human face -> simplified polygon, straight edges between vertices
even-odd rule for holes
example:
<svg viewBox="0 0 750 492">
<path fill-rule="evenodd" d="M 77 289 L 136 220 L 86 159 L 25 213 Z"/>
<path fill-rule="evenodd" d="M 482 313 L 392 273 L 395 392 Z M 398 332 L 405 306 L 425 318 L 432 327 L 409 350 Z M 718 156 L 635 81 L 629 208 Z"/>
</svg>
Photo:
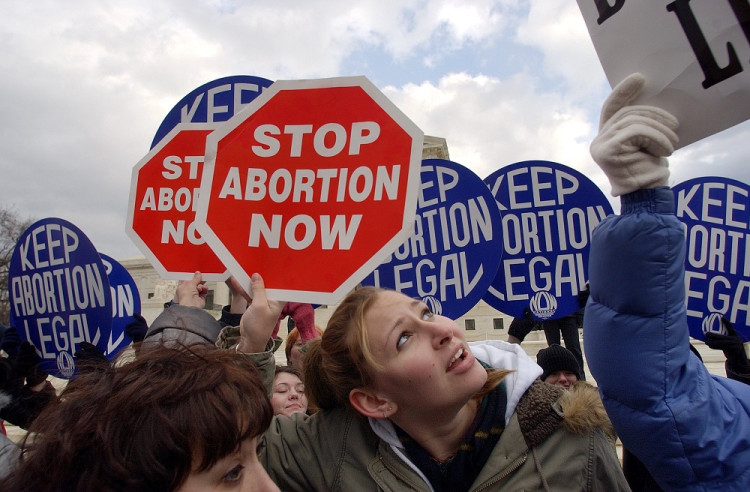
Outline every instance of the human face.
<svg viewBox="0 0 750 492">
<path fill-rule="evenodd" d="M 446 317 L 434 315 L 424 303 L 393 291 L 380 292 L 365 314 L 364 321 L 369 344 L 374 359 L 381 367 L 373 370 L 373 388 L 381 397 L 396 403 L 398 411 L 415 411 L 424 416 L 431 412 L 435 413 L 456 411 L 467 403 L 486 381 L 486 371 L 473 356 L 464 338 L 463 331 L 455 322 Z"/>
<path fill-rule="evenodd" d="M 223 458 L 210 468 L 202 472 L 192 471 L 182 486 L 178 488 L 176 492 L 225 491 L 254 492 L 264 492 L 279 491 L 278 487 L 273 483 L 258 459 L 258 438 L 254 437 L 243 441 L 239 449 Z"/>
<path fill-rule="evenodd" d="M 304 385 L 298 376 L 287 372 L 280 372 L 274 377 L 273 394 L 271 399 L 271 403 L 275 415 L 283 415 L 290 416 L 295 413 L 303 413 L 307 411 L 308 403 L 307 399 L 304 393 Z"/>
<path fill-rule="evenodd" d="M 564 387 L 569 388 L 571 384 L 576 382 L 578 379 L 575 373 L 568 371 L 563 370 L 561 371 L 557 371 L 549 374 L 545 380 L 545 382 L 555 385 L 559 385 Z"/>
</svg>

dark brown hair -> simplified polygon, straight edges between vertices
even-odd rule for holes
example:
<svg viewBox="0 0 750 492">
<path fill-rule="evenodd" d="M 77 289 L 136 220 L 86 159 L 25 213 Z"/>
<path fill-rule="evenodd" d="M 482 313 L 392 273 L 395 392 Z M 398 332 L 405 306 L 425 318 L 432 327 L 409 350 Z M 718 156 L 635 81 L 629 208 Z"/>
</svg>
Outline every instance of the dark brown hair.
<svg viewBox="0 0 750 492">
<path fill-rule="evenodd" d="M 297 368 L 293 366 L 285 365 L 277 365 L 275 368 L 275 376 L 281 373 L 287 373 L 292 374 L 296 376 L 302 381 L 302 376 L 301 371 Z"/>
<path fill-rule="evenodd" d="M 22 456 L 18 467 L 4 480 L 0 480 L 0 490 L 39 491 L 65 490 L 92 491 L 175 490 L 185 481 L 192 471 L 205 471 L 238 448 L 244 440 L 261 435 L 270 425 L 272 411 L 264 384 L 253 364 L 240 354 L 206 345 L 195 345 L 191 347 L 142 349 L 135 361 L 83 374 L 74 379 L 63 392 L 59 402 L 50 406 L 36 419 L 22 445 Z"/>
</svg>

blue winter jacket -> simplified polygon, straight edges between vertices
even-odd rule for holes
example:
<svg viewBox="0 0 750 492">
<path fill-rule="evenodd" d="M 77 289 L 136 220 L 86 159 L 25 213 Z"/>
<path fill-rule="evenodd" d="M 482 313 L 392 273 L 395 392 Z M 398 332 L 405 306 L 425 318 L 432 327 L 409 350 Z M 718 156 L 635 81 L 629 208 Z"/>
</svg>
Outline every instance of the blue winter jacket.
<svg viewBox="0 0 750 492">
<path fill-rule="evenodd" d="M 597 384 L 606 409 L 623 444 L 643 461 L 653 476 L 665 490 L 733 490 L 750 491 L 750 385 L 709 374 L 700 360 L 690 352 L 685 302 L 684 273 L 685 229 L 675 216 L 674 195 L 669 187 L 661 187 L 632 193 L 621 197 L 621 215 L 608 217 L 594 231 L 590 251 L 590 297 L 584 316 L 584 343 L 588 364 Z"/>
</svg>

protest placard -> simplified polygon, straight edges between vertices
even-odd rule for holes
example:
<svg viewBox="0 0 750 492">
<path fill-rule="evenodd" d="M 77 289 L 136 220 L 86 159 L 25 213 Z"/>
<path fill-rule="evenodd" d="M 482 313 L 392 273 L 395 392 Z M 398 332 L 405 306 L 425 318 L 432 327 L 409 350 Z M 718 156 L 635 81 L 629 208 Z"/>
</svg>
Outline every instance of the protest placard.
<svg viewBox="0 0 750 492">
<path fill-rule="evenodd" d="M 501 233 L 504 251 L 497 275 L 483 299 L 498 310 L 514 317 L 522 317 L 525 308 L 529 307 L 534 317 L 539 320 L 558 318 L 579 311 L 578 293 L 585 288 L 587 280 L 588 258 L 591 234 L 595 228 L 612 210 L 606 196 L 589 178 L 572 168 L 551 161 L 524 161 L 503 167 L 483 180 L 491 190 L 500 208 L 501 216 Z"/>
<path fill-rule="evenodd" d="M 636 102 L 662 107 L 676 116 L 680 122 L 678 133 L 680 140 L 679 146 L 684 146 L 737 124 L 750 118 L 750 5 L 747 1 L 722 0 L 577 0 L 608 81 L 613 86 L 632 73 L 639 72 L 646 77 L 646 85 L 641 96 Z"/>
<path fill-rule="evenodd" d="M 11 307 L 11 325 L 16 327 L 20 336 L 34 345 L 42 357 L 41 368 L 52 375 L 63 378 L 71 378 L 75 371 L 75 361 L 73 356 L 83 341 L 96 345 L 102 353 L 106 353 L 112 322 L 112 300 L 107 273 L 99 254 L 91 242 L 82 231 L 70 222 L 57 218 L 47 218 L 34 223 L 20 236 L 12 255 L 9 270 L 9 295 Z"/>
<path fill-rule="evenodd" d="M 722 315 L 730 320 L 745 341 L 750 341 L 750 236 L 748 232 L 750 221 L 750 185 L 731 179 L 720 177 L 703 177 L 689 180 L 673 186 L 676 205 L 676 216 L 686 227 L 685 284 L 688 326 L 692 337 L 703 340 L 705 331 L 720 331 Z"/>
<path fill-rule="evenodd" d="M 468 312 L 481 300 L 496 275 L 503 250 L 500 222 L 500 211 L 490 190 L 474 172 L 458 163 L 442 159 L 427 159 L 422 162 L 420 190 L 414 232 L 388 259 L 363 280 L 363 284 L 392 288 L 414 298 L 422 299 L 434 313 L 456 319 Z"/>
</svg>

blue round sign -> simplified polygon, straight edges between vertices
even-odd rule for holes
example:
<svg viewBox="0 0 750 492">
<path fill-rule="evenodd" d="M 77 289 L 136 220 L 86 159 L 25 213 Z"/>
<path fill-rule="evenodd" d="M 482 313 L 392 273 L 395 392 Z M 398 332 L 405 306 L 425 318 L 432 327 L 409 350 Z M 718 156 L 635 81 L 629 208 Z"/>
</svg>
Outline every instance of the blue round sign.
<svg viewBox="0 0 750 492">
<path fill-rule="evenodd" d="M 216 123 L 228 120 L 258 96 L 263 90 L 271 85 L 273 81 L 260 77 L 244 75 L 236 75 L 217 79 L 202 85 L 192 91 L 180 100 L 169 112 L 158 129 L 151 145 L 151 149 L 180 123 Z"/>
<path fill-rule="evenodd" d="M 75 361 L 73 355 L 80 347 L 80 343 L 85 341 L 96 345 L 102 352 L 106 352 L 112 321 L 112 302 L 107 274 L 98 252 L 83 232 L 71 223 L 59 218 L 47 218 L 33 223 L 20 237 L 12 254 L 9 271 L 9 298 L 13 322 L 20 336 L 34 345 L 40 353 L 42 359 L 41 368 L 53 376 L 68 379 L 75 374 Z"/>
<path fill-rule="evenodd" d="M 422 299 L 435 313 L 454 319 L 461 317 L 479 302 L 496 275 L 502 252 L 502 240 L 500 236 L 500 212 L 489 190 L 478 175 L 460 164 L 444 159 L 425 159 L 421 167 L 421 182 L 414 233 L 388 259 L 363 280 L 363 284 L 392 288 L 412 297 Z"/>
<path fill-rule="evenodd" d="M 511 316 L 522 318 L 525 307 L 529 307 L 535 319 L 542 320 L 564 317 L 579 310 L 578 292 L 584 289 L 588 278 L 588 261 L 590 238 L 594 228 L 613 210 L 603 192 L 583 174 L 569 167 L 555 162 L 536 160 L 515 163 L 500 169 L 484 179 L 496 200 L 502 216 L 500 234 L 503 238 L 503 255 L 497 275 L 483 298 L 489 305 Z"/>
<path fill-rule="evenodd" d="M 118 262 L 109 256 L 101 254 L 101 258 L 108 276 L 112 301 L 112 325 L 105 354 L 110 360 L 114 359 L 120 350 L 132 343 L 132 339 L 125 334 L 125 327 L 135 320 L 134 313 L 141 314 L 141 299 L 135 281 L 127 270 Z"/>
<path fill-rule="evenodd" d="M 688 180 L 673 187 L 677 217 L 686 227 L 685 282 L 687 317 L 690 335 L 696 339 L 705 340 L 705 332 L 722 332 L 722 315 L 730 320 L 744 341 L 750 341 L 750 233 L 750 185 L 725 177 L 705 177 Z"/>
</svg>

